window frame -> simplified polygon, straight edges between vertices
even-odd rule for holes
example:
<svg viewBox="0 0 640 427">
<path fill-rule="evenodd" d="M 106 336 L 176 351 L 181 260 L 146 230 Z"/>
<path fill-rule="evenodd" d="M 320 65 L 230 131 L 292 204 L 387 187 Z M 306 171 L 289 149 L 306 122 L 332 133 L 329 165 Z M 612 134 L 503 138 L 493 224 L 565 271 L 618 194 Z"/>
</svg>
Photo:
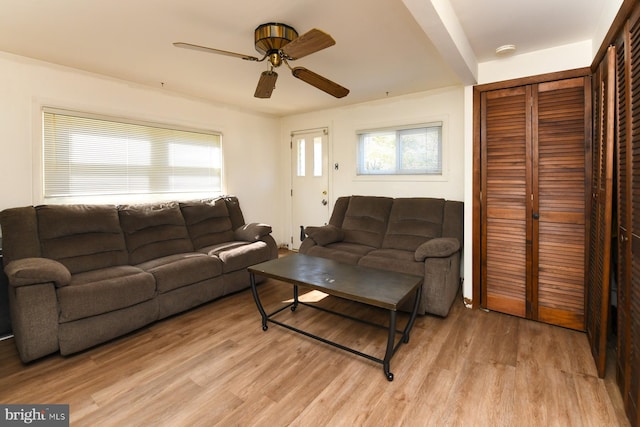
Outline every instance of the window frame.
<svg viewBox="0 0 640 427">
<path fill-rule="evenodd" d="M 357 140 L 356 145 L 355 174 L 358 181 L 447 181 L 447 152 L 446 145 L 447 136 L 446 120 L 431 120 L 414 124 L 392 126 L 359 130 L 356 131 Z M 402 145 L 399 137 L 402 133 L 417 129 L 439 127 L 439 156 L 440 168 L 439 172 L 419 171 L 412 172 L 410 169 L 402 169 Z M 386 170 L 379 173 L 366 173 L 363 171 L 364 159 L 363 145 L 365 136 L 378 133 L 394 133 L 396 137 L 395 151 L 396 163 L 393 171 Z"/>
<path fill-rule="evenodd" d="M 34 143 L 37 147 L 34 158 L 34 170 L 38 172 L 34 176 L 34 200 L 38 203 L 56 204 L 73 203 L 108 203 L 112 204 L 129 203 L 139 203 L 168 200 L 214 197 L 224 194 L 224 182 L 225 178 L 224 169 L 223 136 L 220 131 L 173 124 L 142 120 L 132 118 L 53 107 L 41 105 L 38 113 L 39 137 L 34 138 Z M 214 188 L 210 190 L 135 192 L 120 194 L 75 195 L 59 196 L 45 196 L 45 162 L 45 113 L 58 114 L 80 119 L 101 120 L 118 124 L 148 127 L 150 132 L 157 131 L 161 132 L 166 131 L 178 133 L 185 132 L 214 136 L 214 152 L 216 165 L 219 161 L 219 168 L 213 166 L 212 170 L 219 169 L 219 188 Z M 170 141 L 166 139 L 165 150 L 170 150 Z M 167 163 L 161 167 L 166 168 L 171 166 Z"/>
</svg>

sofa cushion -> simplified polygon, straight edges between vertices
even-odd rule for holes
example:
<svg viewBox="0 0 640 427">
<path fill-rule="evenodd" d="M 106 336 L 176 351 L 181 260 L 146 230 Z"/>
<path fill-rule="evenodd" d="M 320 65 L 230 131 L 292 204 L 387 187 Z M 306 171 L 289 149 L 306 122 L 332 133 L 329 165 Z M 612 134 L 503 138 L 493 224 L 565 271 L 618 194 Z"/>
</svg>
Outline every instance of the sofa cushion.
<svg viewBox="0 0 640 427">
<path fill-rule="evenodd" d="M 359 260 L 358 265 L 392 271 L 422 276 L 425 274 L 425 266 L 424 262 L 416 262 L 413 252 L 395 249 L 379 249 L 370 252 L 364 256 Z"/>
<path fill-rule="evenodd" d="M 464 244 L 464 203 L 460 201 L 456 201 L 446 200 L 444 208 L 444 213 L 442 237 L 451 237 L 456 238 L 462 247 Z"/>
<path fill-rule="evenodd" d="M 63 264 L 72 274 L 86 271 L 127 264 L 127 253 L 125 243 L 119 221 L 117 207 L 110 205 L 44 205 L 36 207 L 39 235 L 43 257 L 53 259 Z"/>
<path fill-rule="evenodd" d="M 67 286 L 56 289 L 58 297 L 61 323 L 67 322 L 109 312 L 134 305 L 147 300 L 153 299 L 156 294 L 156 284 L 152 275 L 132 266 L 118 266 L 75 274 L 71 277 L 71 283 Z"/>
<path fill-rule="evenodd" d="M 344 263 L 356 265 L 361 258 L 368 253 L 376 249 L 372 247 L 368 246 L 345 242 L 337 242 L 322 246 L 311 246 L 304 254 L 321 257 Z"/>
<path fill-rule="evenodd" d="M 191 239 L 196 250 L 209 246 L 228 241 L 234 240 L 234 234 L 231 221 L 225 200 L 221 198 L 204 200 L 179 203 Z"/>
<path fill-rule="evenodd" d="M 460 242 L 455 238 L 436 238 L 424 243 L 415 250 L 415 261 L 423 261 L 427 258 L 437 258 L 448 257 L 459 250 L 460 250 Z"/>
<path fill-rule="evenodd" d="M 152 274 L 155 278 L 158 293 L 164 293 L 168 291 L 200 282 L 222 275 L 222 264 L 220 260 L 202 253 L 185 253 L 171 255 L 151 260 L 135 266 Z"/>
<path fill-rule="evenodd" d="M 170 255 L 194 251 L 181 211 L 177 202 L 166 203 L 131 205 L 123 205 L 118 208 L 121 224 L 124 234 L 129 255 L 129 262 L 134 265 L 150 260 Z"/>
<path fill-rule="evenodd" d="M 397 249 L 409 251 L 415 251 L 420 245 L 426 241 L 437 237 L 441 237 L 445 202 L 444 199 L 422 198 L 400 198 L 394 200 L 389 218 L 387 230 L 383 241 L 382 248 Z"/>
<path fill-rule="evenodd" d="M 304 229 L 306 235 L 312 239 L 317 245 L 324 246 L 333 243 L 342 241 L 344 238 L 344 231 L 340 228 L 330 224 L 323 226 L 309 226 Z"/>
<path fill-rule="evenodd" d="M 51 282 L 54 282 L 58 288 L 70 284 L 71 279 L 71 275 L 68 269 L 63 265 L 57 261 L 46 258 L 23 258 L 9 263 L 5 269 L 5 273 L 13 287 Z"/>
<path fill-rule="evenodd" d="M 328 223 L 337 227 L 341 227 L 344 221 L 345 215 L 352 197 L 350 196 L 340 196 L 335 202 L 331 216 Z"/>
<path fill-rule="evenodd" d="M 266 242 L 260 241 L 253 242 L 239 241 L 235 241 L 209 247 L 208 255 L 218 257 L 222 262 L 222 272 L 227 273 L 243 269 L 250 266 L 266 261 L 270 259 L 270 250 Z M 203 248 L 202 251 L 206 250 L 207 248 Z"/>
<path fill-rule="evenodd" d="M 247 241 L 236 241 L 232 240 L 232 241 L 225 242 L 205 247 L 200 249 L 199 251 L 210 256 L 215 256 L 217 257 L 220 253 L 247 245 Z"/>
<path fill-rule="evenodd" d="M 254 242 L 259 240 L 263 237 L 270 234 L 272 232 L 272 228 L 270 225 L 257 223 L 249 223 L 251 224 L 246 224 L 238 228 L 234 231 L 234 239 L 237 240 L 250 242 Z"/>
<path fill-rule="evenodd" d="M 37 216 L 35 206 L 27 206 L 23 207 L 11 208 L 0 211 L 0 224 L 2 241 L 2 261 L 5 266 L 12 261 L 24 258 L 37 257 L 41 257 L 41 249 L 38 235 Z"/>
<path fill-rule="evenodd" d="M 393 200 L 392 198 L 367 196 L 352 196 L 345 214 L 344 220 L 342 225 L 345 235 L 343 241 L 376 248 L 380 248 L 387 228 L 387 223 Z"/>
<path fill-rule="evenodd" d="M 229 217 L 231 221 L 232 229 L 234 230 L 240 227 L 245 224 L 245 220 L 240 206 L 238 198 L 234 196 L 225 196 L 224 200 L 227 206 L 229 213 Z"/>
</svg>

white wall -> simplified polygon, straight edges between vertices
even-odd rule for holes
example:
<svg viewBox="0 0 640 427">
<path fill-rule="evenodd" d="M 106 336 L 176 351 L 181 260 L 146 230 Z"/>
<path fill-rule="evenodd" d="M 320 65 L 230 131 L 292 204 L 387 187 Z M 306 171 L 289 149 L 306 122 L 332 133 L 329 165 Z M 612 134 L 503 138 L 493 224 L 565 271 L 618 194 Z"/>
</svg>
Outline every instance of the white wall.
<svg viewBox="0 0 640 427">
<path fill-rule="evenodd" d="M 524 54 L 507 57 L 478 64 L 478 84 L 482 84 L 560 71 L 591 66 L 592 57 L 592 45 L 591 40 L 585 41 Z"/>
<path fill-rule="evenodd" d="M 339 171 L 331 169 L 329 201 L 334 202 L 339 196 L 356 194 L 401 197 L 419 196 L 430 197 L 441 197 L 454 200 L 463 200 L 464 192 L 460 184 L 464 178 L 463 155 L 463 87 L 452 87 L 438 90 L 390 98 L 383 100 L 298 115 L 289 116 L 282 119 L 281 145 L 283 152 L 282 163 L 290 165 L 291 159 L 289 145 L 291 131 L 322 127 L 329 127 L 329 156 L 330 165 L 339 164 Z M 364 177 L 356 175 L 357 131 L 361 130 L 399 125 L 424 123 L 433 121 L 443 121 L 443 155 L 444 177 Z M 289 168 L 283 173 L 282 180 L 290 182 Z"/>
<path fill-rule="evenodd" d="M 282 234 L 281 206 L 273 202 L 280 194 L 279 154 L 280 146 L 278 118 L 239 110 L 229 107 L 173 94 L 160 88 L 155 88 L 134 84 L 5 53 L 0 53 L 0 209 L 41 203 L 41 197 L 34 189 L 34 178 L 40 175 L 38 162 L 34 160 L 34 150 L 38 150 L 41 144 L 41 109 L 43 105 L 131 118 L 153 122 L 173 124 L 223 132 L 224 172 L 224 193 L 238 196 L 247 222 L 265 222 L 273 225 L 275 237 Z"/>
<path fill-rule="evenodd" d="M 592 57 L 595 57 L 603 41 L 623 3 L 623 0 L 609 0 L 604 2 L 599 21 L 593 33 Z"/>
<path fill-rule="evenodd" d="M 291 183 L 290 167 L 291 163 L 290 135 L 293 131 L 325 127 L 329 128 L 329 162 L 330 166 L 329 187 L 330 212 L 336 199 L 344 195 L 374 195 L 396 197 L 439 197 L 451 200 L 463 201 L 465 196 L 464 185 L 465 169 L 464 160 L 464 88 L 460 86 L 396 97 L 344 107 L 285 117 L 281 123 L 282 183 Z M 357 130 L 429 122 L 443 120 L 443 158 L 444 174 L 443 178 L 395 177 L 360 177 L 356 176 Z M 291 218 L 291 200 L 288 189 L 291 187 L 286 187 L 281 200 L 286 209 L 286 221 L 289 225 Z M 339 163 L 339 170 L 335 171 L 332 166 Z"/>
</svg>

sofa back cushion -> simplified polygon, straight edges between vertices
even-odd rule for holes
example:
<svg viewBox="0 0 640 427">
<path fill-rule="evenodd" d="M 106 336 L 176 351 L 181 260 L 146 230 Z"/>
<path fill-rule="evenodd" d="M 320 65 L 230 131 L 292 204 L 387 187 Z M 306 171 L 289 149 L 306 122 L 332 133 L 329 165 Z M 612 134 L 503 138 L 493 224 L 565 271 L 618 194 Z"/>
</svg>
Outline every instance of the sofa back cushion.
<svg viewBox="0 0 640 427">
<path fill-rule="evenodd" d="M 124 239 L 120 225 L 116 206 L 110 205 L 44 205 L 36 207 L 38 230 L 42 256 L 59 261 L 73 274 L 91 270 L 126 264 L 128 258 Z"/>
<path fill-rule="evenodd" d="M 180 207 L 191 239 L 196 250 L 206 247 L 235 240 L 229 213 L 225 199 L 221 198 L 214 199 L 186 202 L 180 203 Z"/>
<path fill-rule="evenodd" d="M 178 202 L 132 205 L 123 205 L 118 208 L 121 223 L 129 255 L 129 262 L 134 265 L 165 256 L 194 251 L 193 245 L 190 239 Z"/>
<path fill-rule="evenodd" d="M 456 201 L 446 200 L 444 208 L 444 213 L 442 237 L 453 237 L 458 239 L 461 247 L 463 247 L 464 239 L 464 203 L 461 201 Z"/>
<path fill-rule="evenodd" d="M 423 243 L 433 238 L 442 237 L 443 224 L 445 203 L 444 199 L 425 198 L 399 198 L 394 200 L 389 219 L 386 233 L 382 247 L 390 249 L 398 249 L 410 251 L 414 251 Z"/>
<path fill-rule="evenodd" d="M 387 222 L 393 201 L 393 198 L 368 196 L 351 196 L 342 225 L 344 232 L 344 237 L 343 242 L 354 243 L 377 248 L 381 247 L 387 226 Z"/>
<path fill-rule="evenodd" d="M 349 203 L 351 199 L 351 196 L 341 196 L 335 202 L 331 216 L 329 220 L 329 224 L 342 229 L 346 212 L 349 206 Z"/>
<path fill-rule="evenodd" d="M 245 220 L 240 206 L 238 198 L 235 196 L 225 196 L 224 199 L 229 213 L 229 217 L 231 221 L 232 229 L 233 231 L 245 224 Z"/>
<path fill-rule="evenodd" d="M 18 259 L 34 257 L 41 257 L 41 251 L 38 231 L 36 211 L 34 206 L 24 206 L 26 207 L 9 208 L 0 212 L 0 227 L 1 227 L 3 263 L 5 266 L 10 262 Z"/>
</svg>

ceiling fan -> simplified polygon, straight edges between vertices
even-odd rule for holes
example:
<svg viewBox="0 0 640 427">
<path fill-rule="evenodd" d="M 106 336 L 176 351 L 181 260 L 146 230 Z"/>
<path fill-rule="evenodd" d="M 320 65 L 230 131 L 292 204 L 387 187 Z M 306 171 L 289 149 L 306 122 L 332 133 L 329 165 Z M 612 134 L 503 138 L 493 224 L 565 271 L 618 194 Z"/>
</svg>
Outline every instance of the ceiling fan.
<svg viewBox="0 0 640 427">
<path fill-rule="evenodd" d="M 303 67 L 291 67 L 288 61 L 293 61 L 336 44 L 334 39 L 328 34 L 318 29 L 313 29 L 300 36 L 294 28 L 288 25 L 280 23 L 268 23 L 258 26 L 255 30 L 255 49 L 262 54 L 262 58 L 183 42 L 174 42 L 173 46 L 240 58 L 249 61 L 261 62 L 268 59 L 268 70 L 261 73 L 254 95 L 258 98 L 270 98 L 275 86 L 278 75 L 274 70 L 284 63 L 291 71 L 293 76 L 337 98 L 341 98 L 350 93 L 348 89 L 318 74 Z"/>
</svg>

